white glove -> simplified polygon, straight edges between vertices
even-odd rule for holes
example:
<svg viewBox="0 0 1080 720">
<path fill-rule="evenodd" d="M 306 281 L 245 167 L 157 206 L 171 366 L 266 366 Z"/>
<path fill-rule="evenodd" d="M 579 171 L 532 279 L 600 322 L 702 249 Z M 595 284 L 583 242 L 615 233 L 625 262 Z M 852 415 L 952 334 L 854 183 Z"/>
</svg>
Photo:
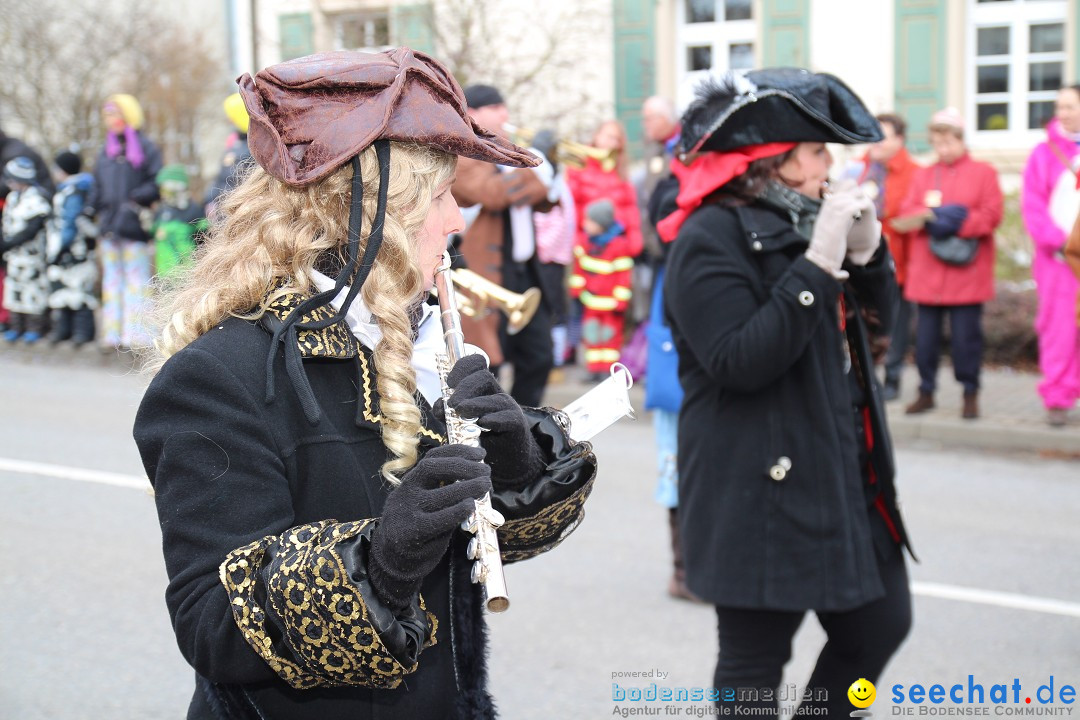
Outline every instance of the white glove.
<svg viewBox="0 0 1080 720">
<path fill-rule="evenodd" d="M 839 280 L 847 279 L 849 274 L 840 268 L 847 253 L 847 238 L 860 212 L 861 200 L 859 195 L 846 188 L 844 190 L 827 195 L 823 201 L 813 229 L 810 244 L 805 254 L 808 259 Z"/>
<path fill-rule="evenodd" d="M 856 187 L 854 191 L 860 196 L 860 209 L 858 218 L 853 224 L 847 235 L 847 258 L 854 265 L 863 266 L 867 264 L 876 252 L 881 242 L 881 224 L 876 215 L 876 209 L 872 200 L 861 188 Z"/>
</svg>

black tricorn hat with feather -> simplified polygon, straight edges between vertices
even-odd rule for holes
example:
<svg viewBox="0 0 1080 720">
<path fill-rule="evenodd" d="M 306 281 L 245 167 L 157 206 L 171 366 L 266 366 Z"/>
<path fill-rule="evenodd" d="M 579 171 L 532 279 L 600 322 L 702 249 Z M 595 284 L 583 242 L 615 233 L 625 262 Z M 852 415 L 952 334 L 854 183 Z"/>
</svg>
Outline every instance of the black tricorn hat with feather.
<svg viewBox="0 0 1080 720">
<path fill-rule="evenodd" d="M 780 67 L 755 70 L 743 75 L 729 72 L 722 76 L 709 78 L 695 87 L 696 98 L 683 115 L 679 152 L 686 154 L 707 151 L 727 151 L 746 146 L 777 142 L 826 142 L 848 144 L 872 143 L 881 140 L 883 136 L 880 125 L 855 93 L 836 77 L 825 73 L 812 73 L 804 69 Z"/>
</svg>

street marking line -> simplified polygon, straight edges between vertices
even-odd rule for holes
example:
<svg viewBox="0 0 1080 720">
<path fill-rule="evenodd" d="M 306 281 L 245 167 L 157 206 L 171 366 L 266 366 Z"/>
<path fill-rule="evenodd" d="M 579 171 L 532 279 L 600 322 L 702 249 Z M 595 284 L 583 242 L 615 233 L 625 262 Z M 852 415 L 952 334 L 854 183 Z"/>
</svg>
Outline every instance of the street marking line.
<svg viewBox="0 0 1080 720">
<path fill-rule="evenodd" d="M 147 478 L 116 473 L 79 468 L 3 458 L 0 458 L 0 470 L 15 473 L 36 475 L 76 481 L 97 483 L 139 490 L 149 491 L 151 487 Z"/>
<path fill-rule="evenodd" d="M 1052 614 L 1080 618 L 1080 603 L 1076 603 L 1053 599 L 1003 592 L 933 583 L 913 582 L 911 588 L 913 594 L 944 599 Z"/>
<path fill-rule="evenodd" d="M 1048 598 L 927 582 L 911 582 L 911 592 L 916 595 L 1044 613 L 1080 618 L 1080 604 Z M 90 482 L 146 491 L 152 490 L 147 478 L 123 474 L 72 467 L 0 458 L 0 470 L 14 473 L 38 475 L 83 482 Z"/>
</svg>

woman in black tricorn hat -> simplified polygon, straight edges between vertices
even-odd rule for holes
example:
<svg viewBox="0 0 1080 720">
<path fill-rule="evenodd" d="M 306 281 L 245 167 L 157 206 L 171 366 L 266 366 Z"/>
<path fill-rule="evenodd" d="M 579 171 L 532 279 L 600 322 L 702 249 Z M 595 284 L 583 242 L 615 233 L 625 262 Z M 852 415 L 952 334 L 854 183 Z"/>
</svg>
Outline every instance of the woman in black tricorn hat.
<svg viewBox="0 0 1080 720">
<path fill-rule="evenodd" d="M 486 491 L 507 520 L 498 533 L 504 561 L 527 558 L 553 547 L 577 524 L 596 469 L 588 443 L 574 444 L 551 412 L 520 408 L 498 385 L 479 355 L 464 356 L 448 374 L 452 407 L 484 428 L 479 448 L 447 444 L 435 354 L 446 351 L 437 315 L 425 302 L 450 233 L 462 230 L 463 220 L 450 192 L 457 154 L 517 167 L 537 164 L 534 156 L 470 122 L 462 91 L 443 65 L 421 53 L 401 48 L 377 54 L 342 52 L 300 58 L 239 79 L 250 120 L 249 144 L 259 166 L 219 202 L 223 218 L 163 303 L 164 331 L 158 342 L 160 368 L 139 409 L 134 435 L 155 491 L 169 581 L 166 600 L 181 651 L 197 674 L 188 718 L 400 718 L 404 719 L 491 718 L 496 714 L 486 690 L 485 639 L 479 586 L 471 584 L 466 533 L 457 529 Z"/>
<path fill-rule="evenodd" d="M 908 544 L 895 497 L 893 455 L 872 354 L 893 317 L 898 287 L 871 200 L 854 185 L 827 189 L 830 155 L 824 143 L 867 143 L 881 139 L 879 125 L 858 98 L 835 77 L 782 67 L 706 83 L 682 119 L 681 159 L 672 163 L 680 184 L 676 209 L 658 226 L 662 237 L 672 241 L 665 292 L 666 309 L 680 358 L 679 378 L 685 391 L 679 426 L 680 517 L 689 589 L 717 607 L 720 651 L 715 677 L 716 688 L 753 688 L 759 693 L 735 693 L 739 704 L 777 711 L 777 689 L 794 635 L 808 610 L 814 611 L 829 637 L 807 686 L 813 697 L 802 709 L 821 703 L 835 718 L 852 710 L 845 690 L 860 677 L 875 681 L 910 627 L 910 596 L 902 546 Z"/>
</svg>

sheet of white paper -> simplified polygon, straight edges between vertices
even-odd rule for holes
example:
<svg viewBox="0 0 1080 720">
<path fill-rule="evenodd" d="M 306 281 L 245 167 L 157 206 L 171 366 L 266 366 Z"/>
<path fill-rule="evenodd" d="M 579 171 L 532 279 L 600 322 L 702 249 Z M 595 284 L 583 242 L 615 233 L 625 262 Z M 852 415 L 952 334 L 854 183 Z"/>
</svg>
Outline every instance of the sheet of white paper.
<svg viewBox="0 0 1080 720">
<path fill-rule="evenodd" d="M 587 441 L 622 417 L 635 417 L 628 392 L 633 383 L 633 379 L 626 367 L 619 363 L 612 364 L 610 377 L 599 384 L 562 409 L 570 419 L 569 437 L 577 441 Z"/>
</svg>

